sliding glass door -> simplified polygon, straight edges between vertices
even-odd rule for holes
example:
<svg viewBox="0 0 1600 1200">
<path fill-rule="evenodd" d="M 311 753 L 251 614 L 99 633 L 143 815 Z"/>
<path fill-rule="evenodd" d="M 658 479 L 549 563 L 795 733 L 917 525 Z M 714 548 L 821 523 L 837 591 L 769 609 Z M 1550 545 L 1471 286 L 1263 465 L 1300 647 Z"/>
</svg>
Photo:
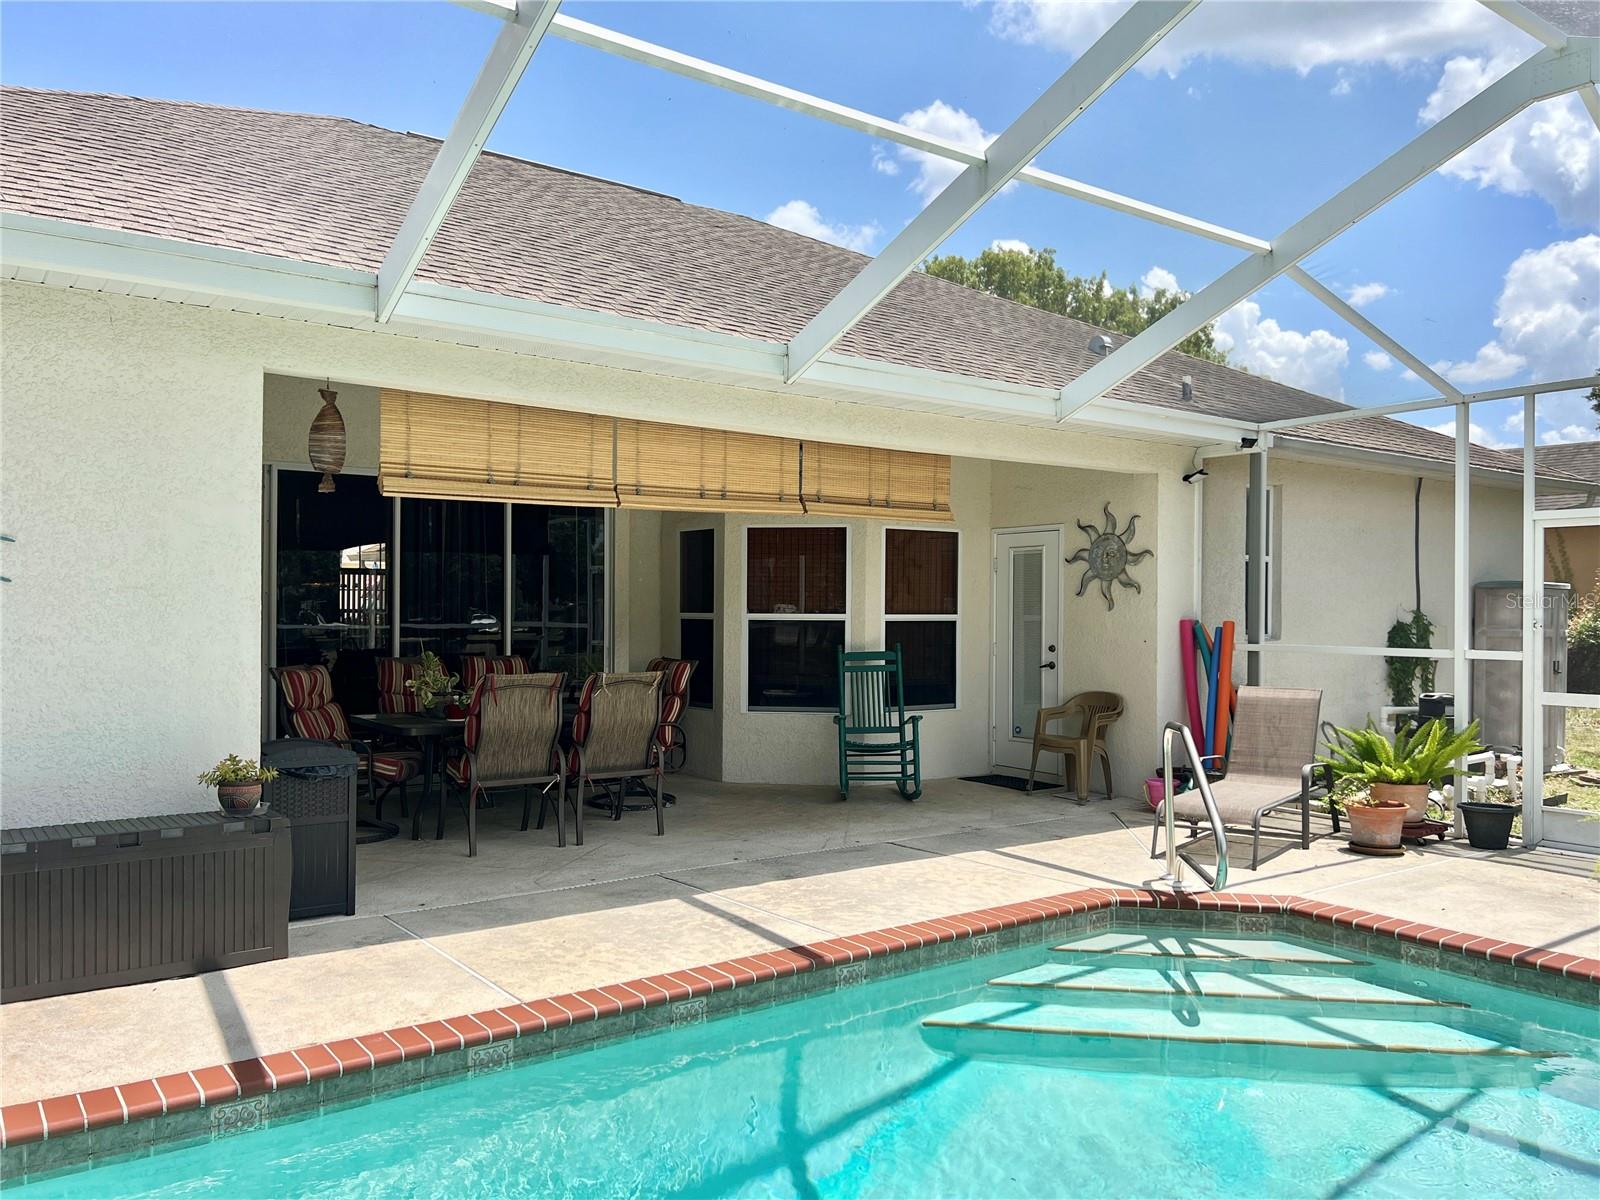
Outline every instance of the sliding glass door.
<svg viewBox="0 0 1600 1200">
<path fill-rule="evenodd" d="M 334 493 L 318 493 L 319 475 L 304 469 L 271 467 L 268 476 L 267 586 L 268 666 L 325 664 L 333 676 L 335 694 L 351 713 L 375 710 L 377 658 L 437 653 L 455 671 L 462 655 L 524 654 L 533 668 L 582 675 L 607 667 L 609 521 L 603 509 L 384 497 L 373 475 L 341 473 Z"/>
<path fill-rule="evenodd" d="M 513 616 L 511 652 L 525 656 L 542 669 L 581 675 L 604 669 L 607 636 L 605 614 L 606 519 L 604 509 L 511 505 L 512 605 Z"/>
</svg>

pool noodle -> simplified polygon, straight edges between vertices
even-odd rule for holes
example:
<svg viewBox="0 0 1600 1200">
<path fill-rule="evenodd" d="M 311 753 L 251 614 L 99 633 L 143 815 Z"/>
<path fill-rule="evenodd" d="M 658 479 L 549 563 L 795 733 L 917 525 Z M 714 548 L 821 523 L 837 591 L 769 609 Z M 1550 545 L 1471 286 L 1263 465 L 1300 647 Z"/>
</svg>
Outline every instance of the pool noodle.
<svg viewBox="0 0 1600 1200">
<path fill-rule="evenodd" d="M 1182 664 L 1186 700 L 1191 732 L 1200 728 L 1201 716 L 1195 658 L 1194 629 L 1196 622 L 1192 619 L 1182 619 L 1180 623 L 1180 657 Z"/>
</svg>

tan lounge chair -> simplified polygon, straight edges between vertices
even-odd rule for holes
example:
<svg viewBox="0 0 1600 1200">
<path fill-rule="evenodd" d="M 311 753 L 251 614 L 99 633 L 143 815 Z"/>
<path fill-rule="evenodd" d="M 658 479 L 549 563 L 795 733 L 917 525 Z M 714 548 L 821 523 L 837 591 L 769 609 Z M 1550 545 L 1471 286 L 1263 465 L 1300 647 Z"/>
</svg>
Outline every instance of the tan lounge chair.
<svg viewBox="0 0 1600 1200">
<path fill-rule="evenodd" d="M 1259 866 L 1262 819 L 1278 808 L 1299 805 L 1301 815 L 1300 848 L 1309 848 L 1311 800 L 1331 790 L 1331 769 L 1315 761 L 1321 697 L 1321 690 L 1243 687 L 1240 691 L 1233 727 L 1232 749 L 1224 776 L 1210 785 L 1224 827 L 1248 828 L 1252 835 L 1251 870 Z M 1175 821 L 1188 824 L 1191 836 L 1185 847 L 1206 836 L 1198 833 L 1210 821 L 1197 789 L 1168 798 L 1157 808 L 1151 846 L 1151 858 L 1158 857 L 1158 838 L 1164 822 L 1166 804 L 1172 803 Z"/>
</svg>

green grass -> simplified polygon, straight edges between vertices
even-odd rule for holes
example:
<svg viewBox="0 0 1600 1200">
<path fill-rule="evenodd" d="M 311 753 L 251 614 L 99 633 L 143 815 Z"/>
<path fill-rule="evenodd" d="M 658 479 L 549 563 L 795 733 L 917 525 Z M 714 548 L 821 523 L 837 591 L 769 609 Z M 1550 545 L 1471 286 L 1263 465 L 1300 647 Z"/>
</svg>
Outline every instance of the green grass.
<svg viewBox="0 0 1600 1200">
<path fill-rule="evenodd" d="M 1567 709 L 1566 743 L 1568 761 L 1574 765 L 1592 770 L 1600 770 L 1600 710 L 1588 709 Z M 1567 791 L 1568 797 L 1567 806 L 1600 812 L 1600 787 L 1583 785 L 1573 780 L 1549 781 L 1547 788 Z"/>
</svg>

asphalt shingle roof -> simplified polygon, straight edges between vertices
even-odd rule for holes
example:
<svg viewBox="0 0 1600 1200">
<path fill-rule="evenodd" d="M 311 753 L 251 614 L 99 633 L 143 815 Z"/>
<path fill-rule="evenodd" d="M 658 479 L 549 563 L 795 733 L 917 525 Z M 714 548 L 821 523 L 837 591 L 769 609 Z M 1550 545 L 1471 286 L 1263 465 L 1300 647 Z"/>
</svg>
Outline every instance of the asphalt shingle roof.
<svg viewBox="0 0 1600 1200">
<path fill-rule="evenodd" d="M 1592 441 L 1537 447 L 1535 451 L 1536 465 L 1541 473 L 1558 473 L 1589 481 L 1594 485 L 1593 489 L 1578 490 L 1568 494 L 1539 496 L 1537 507 L 1542 510 L 1587 507 L 1594 503 L 1590 498 L 1595 489 L 1600 489 L 1600 439 Z"/>
<path fill-rule="evenodd" d="M 366 271 L 376 271 L 439 146 L 437 140 L 338 118 L 99 94 L 7 87 L 0 90 L 0 206 L 7 210 Z M 417 278 L 497 294 L 772 341 L 788 341 L 862 267 L 867 257 L 744 216 L 689 204 L 658 193 L 492 153 L 481 156 L 418 271 Z M 839 342 L 841 354 L 1014 383 L 1059 388 L 1093 364 L 1088 344 L 1098 330 L 1085 323 L 987 295 L 918 272 L 908 277 Z M 1110 396 L 1164 408 L 1257 422 L 1343 410 L 1349 406 L 1263 378 L 1171 352 L 1112 390 Z M 1297 440 L 1448 460 L 1453 456 L 1452 438 L 1379 416 L 1295 431 Z M 1515 458 L 1475 446 L 1474 463 L 1496 470 L 1519 470 Z M 1193 377 L 1193 400 L 1182 400 L 1181 380 Z"/>
</svg>

